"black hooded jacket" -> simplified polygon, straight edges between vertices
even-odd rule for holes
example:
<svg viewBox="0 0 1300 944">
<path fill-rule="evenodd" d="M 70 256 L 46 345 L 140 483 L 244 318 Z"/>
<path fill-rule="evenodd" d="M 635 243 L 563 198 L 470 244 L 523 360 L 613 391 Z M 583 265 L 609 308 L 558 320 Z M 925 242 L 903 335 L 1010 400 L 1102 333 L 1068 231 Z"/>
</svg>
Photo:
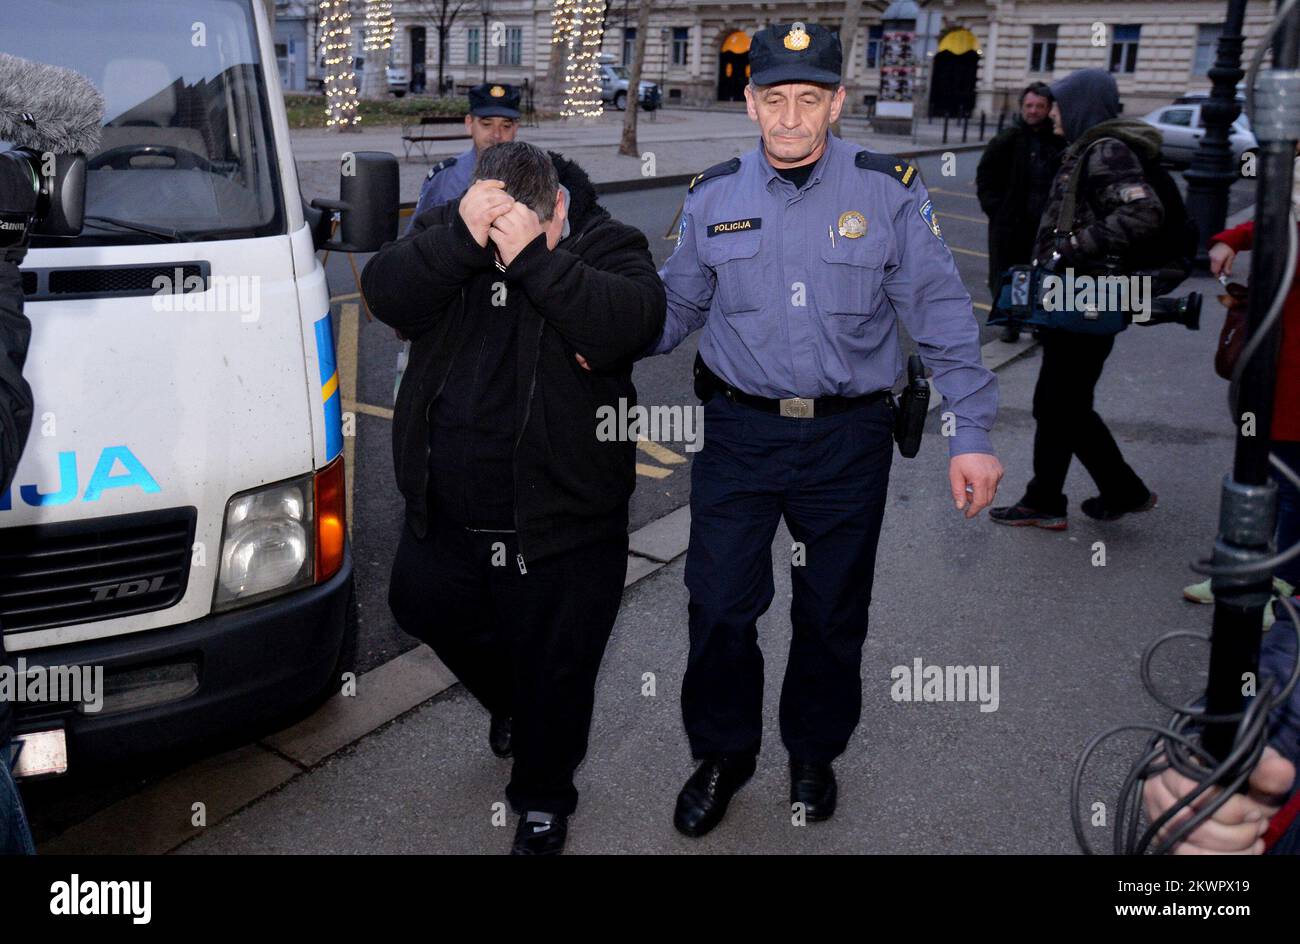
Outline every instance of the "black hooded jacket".
<svg viewBox="0 0 1300 944">
<path fill-rule="evenodd" d="M 635 443 L 598 440 L 598 409 L 628 409 L 637 402 L 631 374 L 634 358 L 661 334 L 666 311 L 665 292 L 655 270 L 646 238 L 639 230 L 613 220 L 599 204 L 589 178 L 577 165 L 552 152 L 560 183 L 568 188 L 570 235 L 549 251 L 543 234 L 523 249 L 503 273 L 495 267 L 492 249 L 477 246 L 458 214 L 459 200 L 437 206 L 418 216 L 406 237 L 382 247 L 362 271 L 362 291 L 373 314 L 413 341 L 394 411 L 393 450 L 397 483 L 406 503 L 406 522 L 422 538 L 429 527 L 430 412 L 469 333 L 469 319 L 502 312 L 491 308 L 495 284 L 506 282 L 506 313 L 515 313 L 514 515 L 521 557 L 532 561 L 627 531 L 629 499 L 635 484 Z M 584 371 L 573 355 L 581 354 L 593 369 Z"/>
</svg>

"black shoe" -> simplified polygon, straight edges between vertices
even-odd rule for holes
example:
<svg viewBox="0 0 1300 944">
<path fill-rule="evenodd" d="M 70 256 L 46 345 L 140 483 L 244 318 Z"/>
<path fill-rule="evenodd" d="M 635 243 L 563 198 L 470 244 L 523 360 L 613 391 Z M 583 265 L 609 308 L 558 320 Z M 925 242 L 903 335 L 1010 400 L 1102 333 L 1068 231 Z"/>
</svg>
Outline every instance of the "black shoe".
<svg viewBox="0 0 1300 944">
<path fill-rule="evenodd" d="M 1064 530 L 1068 527 L 1067 517 L 1063 514 L 1058 516 L 1039 511 L 1021 503 L 1010 506 L 1006 506 L 990 509 L 989 516 L 993 522 L 1009 526 L 1033 526 L 1055 531 Z"/>
<path fill-rule="evenodd" d="M 790 759 L 790 775 L 791 779 L 790 798 L 791 804 L 802 803 L 805 819 L 810 822 L 826 820 L 835 812 L 838 786 L 830 763 L 807 763 Z"/>
<path fill-rule="evenodd" d="M 1007 324 L 1004 328 L 1001 334 L 1001 340 L 1005 342 L 1011 343 L 1018 342 L 1020 335 L 1020 330 L 1016 325 Z"/>
<path fill-rule="evenodd" d="M 512 721 L 511 717 L 493 716 L 490 723 L 489 736 L 489 744 L 492 751 L 497 757 L 506 758 L 512 755 Z"/>
<path fill-rule="evenodd" d="M 520 817 L 515 836 L 511 855 L 558 855 L 562 853 L 567 835 L 567 817 L 562 815 L 538 812 L 528 812 Z"/>
<path fill-rule="evenodd" d="M 722 819 L 733 796 L 753 774 L 756 766 L 756 758 L 750 756 L 714 759 L 703 761 L 684 786 L 678 796 L 673 824 L 681 833 L 694 838 L 701 837 L 713 829 Z"/>
<path fill-rule="evenodd" d="M 1086 499 L 1081 503 L 1081 510 L 1091 518 L 1103 521 L 1113 521 L 1126 514 L 1144 512 L 1155 508 L 1158 502 L 1158 496 L 1150 491 L 1147 498 L 1139 502 L 1115 507 L 1105 505 L 1101 497 L 1097 496 Z"/>
</svg>

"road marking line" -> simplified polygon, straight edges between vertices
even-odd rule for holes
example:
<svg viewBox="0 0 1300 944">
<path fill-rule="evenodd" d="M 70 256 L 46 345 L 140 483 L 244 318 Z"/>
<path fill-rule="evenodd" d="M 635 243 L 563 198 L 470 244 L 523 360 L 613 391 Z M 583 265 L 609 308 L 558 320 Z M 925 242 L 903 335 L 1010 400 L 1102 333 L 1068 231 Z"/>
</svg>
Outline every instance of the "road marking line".
<svg viewBox="0 0 1300 944">
<path fill-rule="evenodd" d="M 672 474 L 672 470 L 657 467 L 641 463 L 635 463 L 636 474 L 656 479 L 662 479 Z"/>
<path fill-rule="evenodd" d="M 670 465 L 685 463 L 686 459 L 658 443 L 640 438 L 637 443 L 637 448 L 641 450 L 659 462 Z"/>
<path fill-rule="evenodd" d="M 950 251 L 984 258 L 988 258 L 988 254 L 984 252 L 966 249 L 949 245 Z"/>
<path fill-rule="evenodd" d="M 950 212 L 943 212 L 941 215 L 944 220 L 949 220 L 953 219 L 983 224 L 987 224 L 987 218 L 981 217 L 980 218 L 958 214 Z"/>
<path fill-rule="evenodd" d="M 991 311 L 991 305 L 977 302 L 973 302 L 973 307 L 985 311 Z"/>
<path fill-rule="evenodd" d="M 393 409 L 362 402 L 354 402 L 343 400 L 344 409 L 366 414 L 386 419 L 391 421 L 394 417 L 394 413 Z"/>
<path fill-rule="evenodd" d="M 357 378 L 359 319 L 359 305 L 353 302 L 342 304 L 341 311 L 337 357 L 337 367 L 341 391 L 342 404 L 355 403 Z M 355 506 L 353 500 L 353 490 L 355 467 L 355 443 L 357 431 L 354 425 L 353 436 L 344 436 L 345 490 L 345 504 L 349 534 L 351 540 Z"/>
<path fill-rule="evenodd" d="M 332 302 L 342 302 L 360 300 L 360 292 L 354 292 L 352 293 L 331 296 L 330 301 Z"/>
</svg>

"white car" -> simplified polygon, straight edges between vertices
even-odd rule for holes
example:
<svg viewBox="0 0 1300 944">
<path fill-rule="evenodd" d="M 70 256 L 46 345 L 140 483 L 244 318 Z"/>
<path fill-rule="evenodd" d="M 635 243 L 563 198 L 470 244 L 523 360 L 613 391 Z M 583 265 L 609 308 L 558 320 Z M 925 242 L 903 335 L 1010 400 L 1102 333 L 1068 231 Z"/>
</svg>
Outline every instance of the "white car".
<svg viewBox="0 0 1300 944">
<path fill-rule="evenodd" d="M 1162 135 L 1162 157 L 1172 164 L 1189 164 L 1193 157 L 1205 132 L 1202 116 L 1202 103 L 1198 101 L 1183 101 L 1156 109 L 1141 119 L 1159 129 Z M 1258 144 L 1245 115 L 1240 114 L 1230 128 L 1229 141 L 1235 163 L 1240 164 L 1243 155 L 1257 150 Z"/>
<path fill-rule="evenodd" d="M 393 65 L 386 66 L 386 83 L 388 91 L 396 97 L 400 98 L 404 96 L 408 90 L 408 85 L 406 76 L 401 68 Z"/>
</svg>

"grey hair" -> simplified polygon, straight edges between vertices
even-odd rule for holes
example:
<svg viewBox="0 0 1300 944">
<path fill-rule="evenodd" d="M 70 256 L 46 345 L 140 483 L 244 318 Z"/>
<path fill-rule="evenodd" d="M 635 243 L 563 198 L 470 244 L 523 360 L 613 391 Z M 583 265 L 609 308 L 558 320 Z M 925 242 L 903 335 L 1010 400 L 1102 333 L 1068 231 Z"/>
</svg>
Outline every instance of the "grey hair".
<svg viewBox="0 0 1300 944">
<path fill-rule="evenodd" d="M 475 180 L 494 179 L 504 181 L 506 194 L 534 210 L 542 222 L 548 222 L 554 214 L 559 183 L 557 171 L 548 154 L 534 145 L 519 140 L 495 145 L 485 150 L 479 155 L 474 175 Z"/>
</svg>

